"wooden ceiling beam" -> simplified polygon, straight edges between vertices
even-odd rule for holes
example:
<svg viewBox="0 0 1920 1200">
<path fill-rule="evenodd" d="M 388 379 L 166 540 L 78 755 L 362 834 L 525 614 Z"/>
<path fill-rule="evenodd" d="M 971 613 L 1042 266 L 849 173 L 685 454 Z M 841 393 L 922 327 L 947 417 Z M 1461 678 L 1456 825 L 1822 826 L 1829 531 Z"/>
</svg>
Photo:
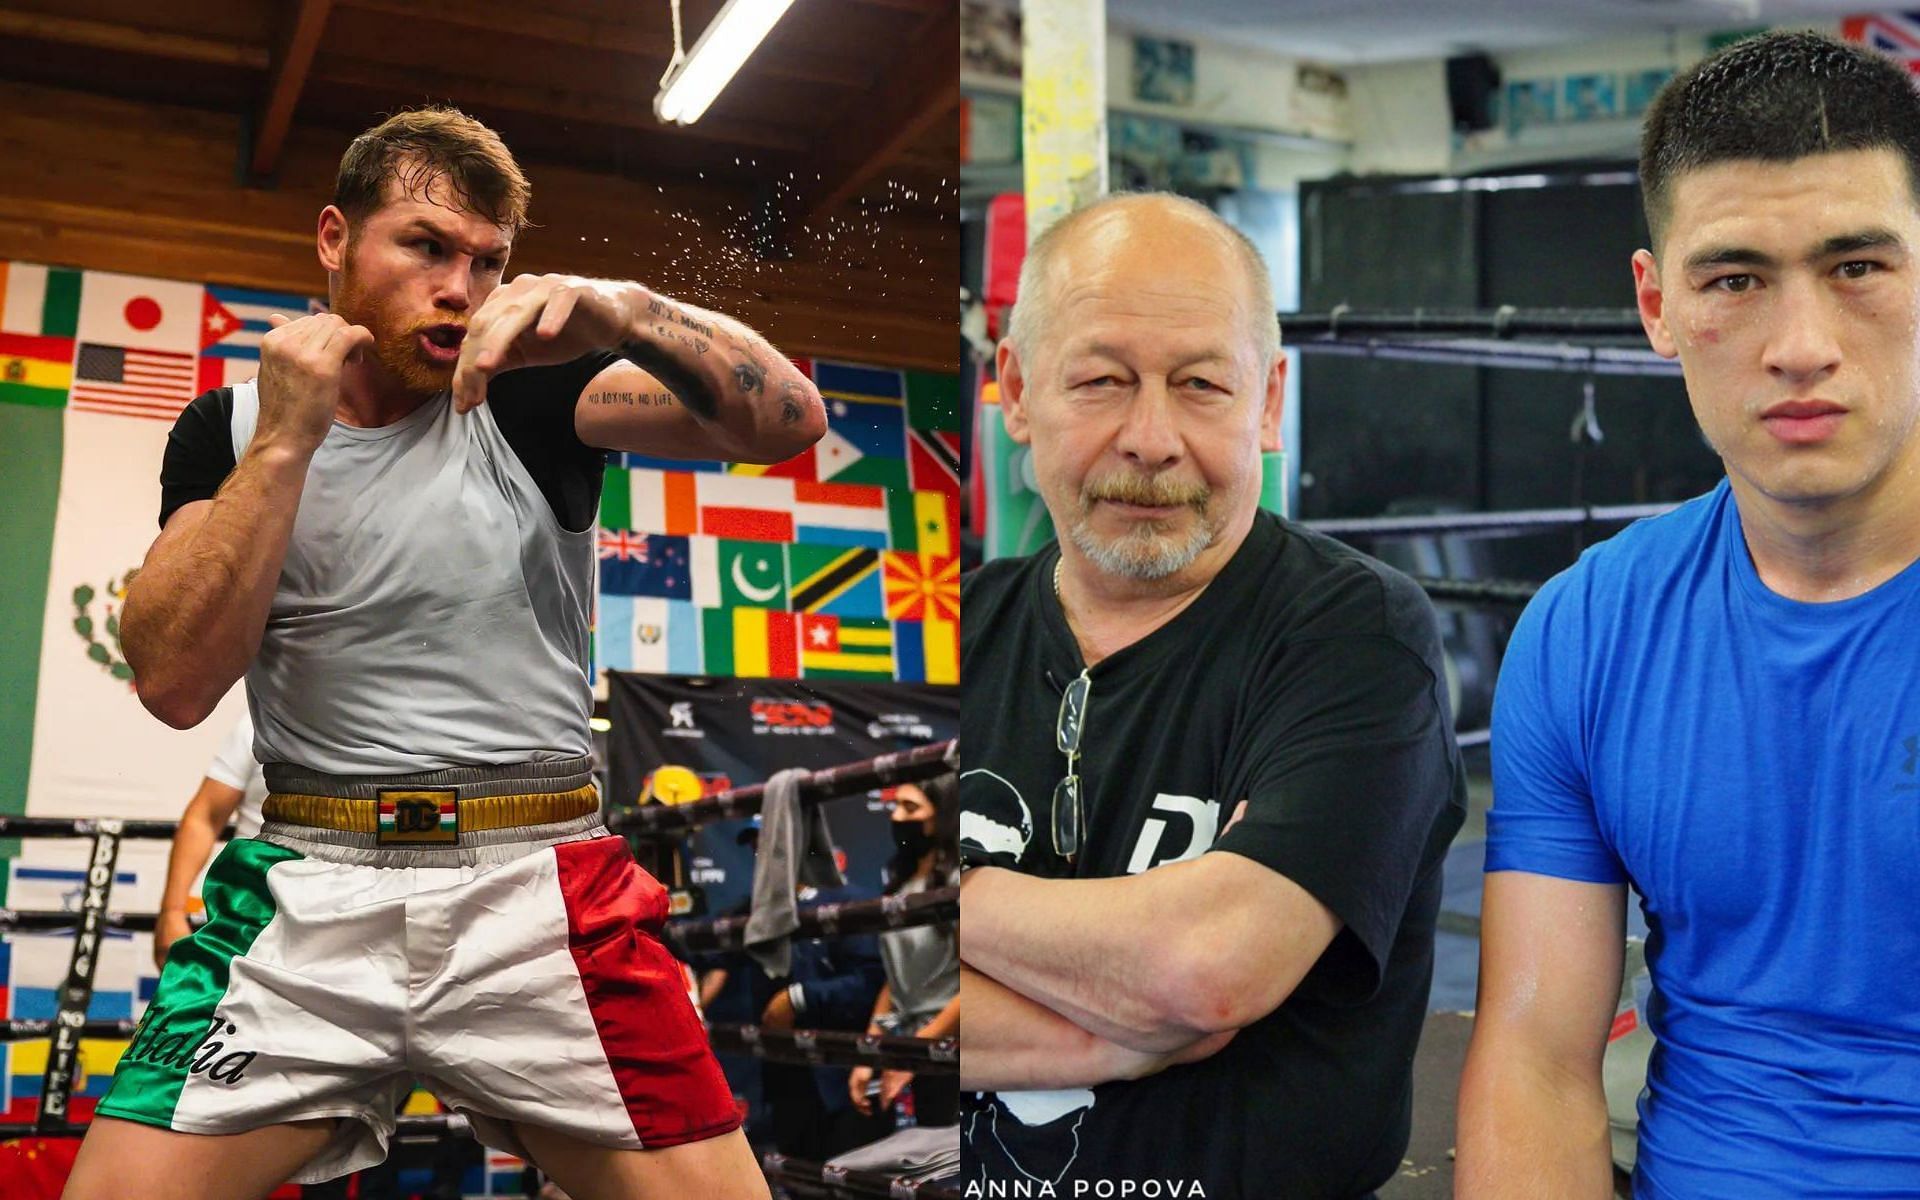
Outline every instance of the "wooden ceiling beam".
<svg viewBox="0 0 1920 1200">
<path fill-rule="evenodd" d="M 554 87 L 515 85 L 421 67 L 400 68 L 323 54 L 316 62 L 312 73 L 317 80 L 388 93 L 412 102 L 430 97 L 459 103 L 643 131 L 668 139 L 685 139 L 799 155 L 809 150 L 808 138 L 796 130 L 755 122 L 721 118 L 705 119 L 691 127 L 659 123 L 649 107 L 636 103 Z"/>
<path fill-rule="evenodd" d="M 663 67 L 674 51 L 670 32 L 628 21 L 589 18 L 534 11 L 514 0 L 340 0 L 345 5 L 363 11 L 526 38 L 533 38 L 568 46 L 623 53 L 658 60 Z M 846 56 L 824 59 L 789 60 L 758 54 L 742 65 L 741 73 L 777 80 L 843 88 L 863 88 L 871 73 L 871 62 Z M 686 36 L 689 47 L 701 31 L 688 29 Z"/>
<path fill-rule="evenodd" d="M 659 134 L 663 138 L 686 138 L 796 155 L 806 152 L 811 144 L 802 132 L 758 122 L 709 116 L 692 126 L 663 125 L 646 106 L 558 87 L 530 87 L 423 67 L 398 68 L 316 51 L 319 39 L 315 30 L 303 73 L 306 80 L 359 87 L 413 99 L 429 96 L 475 105 L 484 104 L 566 120 L 577 120 Z M 158 31 L 118 23 L 26 13 L 0 7 L 0 36 L 142 55 L 176 61 L 264 71 L 271 69 L 286 80 L 286 92 L 298 101 L 293 72 L 279 71 L 275 57 L 260 47 Z M 326 9 L 332 1 L 307 0 L 301 10 Z M 287 103 L 288 128 L 296 103 Z M 357 0 L 363 6 L 384 0 Z"/>
<path fill-rule="evenodd" d="M 110 22 L 0 9 L 0 37 L 42 41 L 217 66 L 263 70 L 269 65 L 268 51 L 249 45 Z"/>
<path fill-rule="evenodd" d="M 906 150 L 936 121 L 956 110 L 960 97 L 957 59 L 959 42 L 957 5 L 928 16 L 891 69 L 853 108 L 851 119 L 828 134 L 814 149 L 811 157 L 822 166 L 819 179 L 806 189 L 804 220 L 815 221 L 855 195 Z"/>
<path fill-rule="evenodd" d="M 323 33 L 333 0 L 301 0 L 290 16 L 275 54 L 265 99 L 255 121 L 248 173 L 255 179 L 267 179 L 274 174 Z"/>
</svg>

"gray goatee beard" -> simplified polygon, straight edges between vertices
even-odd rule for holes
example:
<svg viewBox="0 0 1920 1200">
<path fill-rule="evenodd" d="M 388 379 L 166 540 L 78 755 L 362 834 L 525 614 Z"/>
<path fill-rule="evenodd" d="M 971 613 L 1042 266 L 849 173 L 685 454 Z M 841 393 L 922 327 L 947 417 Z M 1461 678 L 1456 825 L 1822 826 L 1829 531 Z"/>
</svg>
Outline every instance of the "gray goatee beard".
<svg viewBox="0 0 1920 1200">
<path fill-rule="evenodd" d="M 1189 567 L 1219 534 L 1217 526 L 1208 513 L 1211 490 L 1201 485 L 1182 486 L 1148 479 L 1126 478 L 1089 484 L 1082 492 L 1078 512 L 1066 531 L 1070 542 L 1103 573 L 1146 582 L 1167 578 Z M 1197 516 L 1183 536 L 1160 531 L 1157 522 L 1142 521 L 1118 538 L 1102 538 L 1091 530 L 1089 520 L 1094 504 L 1100 500 L 1151 505 L 1186 504 Z"/>
</svg>

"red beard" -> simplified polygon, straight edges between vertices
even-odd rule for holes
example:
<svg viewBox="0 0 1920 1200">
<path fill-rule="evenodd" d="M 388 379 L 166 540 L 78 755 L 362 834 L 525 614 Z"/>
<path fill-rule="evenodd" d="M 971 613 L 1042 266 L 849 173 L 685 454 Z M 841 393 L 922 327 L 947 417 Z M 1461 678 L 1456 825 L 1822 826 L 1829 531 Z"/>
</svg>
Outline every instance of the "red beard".
<svg viewBox="0 0 1920 1200">
<path fill-rule="evenodd" d="M 418 396 L 430 396 L 450 387 L 456 367 L 429 359 L 420 348 L 420 334 L 435 326 L 465 322 L 444 313 L 412 320 L 358 287 L 351 271 L 343 271 L 335 312 L 348 321 L 366 328 L 374 335 L 376 358 L 386 372 L 408 392 Z"/>
</svg>

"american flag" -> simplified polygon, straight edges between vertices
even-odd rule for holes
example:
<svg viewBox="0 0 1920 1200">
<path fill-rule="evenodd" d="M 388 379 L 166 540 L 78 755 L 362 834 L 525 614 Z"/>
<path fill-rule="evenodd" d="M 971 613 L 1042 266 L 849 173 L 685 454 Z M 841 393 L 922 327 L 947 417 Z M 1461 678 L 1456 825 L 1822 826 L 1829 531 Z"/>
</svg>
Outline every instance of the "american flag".
<svg viewBox="0 0 1920 1200">
<path fill-rule="evenodd" d="M 95 344 L 81 344 L 75 361 L 69 406 L 77 410 L 173 421 L 196 394 L 196 362 L 192 354 Z"/>
<path fill-rule="evenodd" d="M 621 561 L 637 561 L 643 563 L 649 561 L 646 535 L 637 535 L 625 530 L 608 530 L 603 528 L 598 535 L 598 555 L 603 558 L 613 557 Z"/>
</svg>

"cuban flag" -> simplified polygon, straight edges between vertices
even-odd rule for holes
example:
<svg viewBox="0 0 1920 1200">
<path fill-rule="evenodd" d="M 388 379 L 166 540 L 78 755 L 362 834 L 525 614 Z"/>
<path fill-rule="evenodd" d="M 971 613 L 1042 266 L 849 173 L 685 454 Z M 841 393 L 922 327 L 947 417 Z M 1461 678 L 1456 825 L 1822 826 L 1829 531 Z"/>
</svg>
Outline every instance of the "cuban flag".
<svg viewBox="0 0 1920 1200">
<path fill-rule="evenodd" d="M 249 380 L 257 376 L 261 339 L 272 327 L 268 317 L 276 312 L 294 319 L 326 309 L 320 301 L 296 295 L 210 285 L 204 289 L 200 327 L 199 390 L 204 391 Z"/>
</svg>

